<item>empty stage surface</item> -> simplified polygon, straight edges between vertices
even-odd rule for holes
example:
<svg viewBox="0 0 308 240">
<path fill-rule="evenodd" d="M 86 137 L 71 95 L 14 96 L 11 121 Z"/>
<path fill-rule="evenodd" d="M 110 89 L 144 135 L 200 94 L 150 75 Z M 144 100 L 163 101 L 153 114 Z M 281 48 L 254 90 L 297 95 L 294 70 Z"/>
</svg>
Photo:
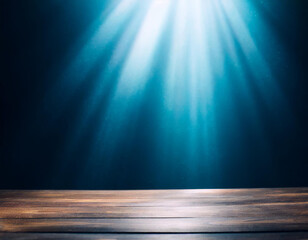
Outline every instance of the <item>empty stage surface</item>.
<svg viewBox="0 0 308 240">
<path fill-rule="evenodd" d="M 120 191 L 53 191 L 49 190 L 31 191 L 4 190 L 0 191 L 0 239 L 124 239 L 189 239 L 229 240 L 238 239 L 308 239 L 308 188 L 286 188 L 284 189 L 218 189 L 196 190 L 142 190 Z"/>
</svg>

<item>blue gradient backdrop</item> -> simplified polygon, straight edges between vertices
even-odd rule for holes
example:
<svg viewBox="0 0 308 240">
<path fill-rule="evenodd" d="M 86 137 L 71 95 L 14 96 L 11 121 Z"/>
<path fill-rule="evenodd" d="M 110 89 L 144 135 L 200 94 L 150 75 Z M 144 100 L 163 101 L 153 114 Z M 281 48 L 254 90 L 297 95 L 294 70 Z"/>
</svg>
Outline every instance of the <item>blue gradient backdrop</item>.
<svg viewBox="0 0 308 240">
<path fill-rule="evenodd" d="M 1 100 L 2 104 L 0 182 L 0 188 L 64 188 L 99 189 L 186 188 L 267 187 L 288 186 L 308 186 L 307 101 L 307 0 L 289 0 L 91 0 L 85 1 L 77 0 L 3 1 L 2 41 Z"/>
</svg>

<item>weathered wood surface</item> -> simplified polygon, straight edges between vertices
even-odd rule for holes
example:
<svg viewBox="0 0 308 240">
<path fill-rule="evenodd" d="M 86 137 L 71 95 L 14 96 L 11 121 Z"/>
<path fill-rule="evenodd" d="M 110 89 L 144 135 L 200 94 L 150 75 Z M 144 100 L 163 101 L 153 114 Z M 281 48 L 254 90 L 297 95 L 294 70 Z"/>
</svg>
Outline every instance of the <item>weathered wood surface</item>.
<svg viewBox="0 0 308 240">
<path fill-rule="evenodd" d="M 195 240 L 308 240 L 308 234 L 305 232 L 291 233 L 281 232 L 279 233 L 225 233 L 203 234 L 86 234 L 74 233 L 70 234 L 56 233 L 6 233 L 0 234 L 0 239 L 23 240 L 59 240 L 57 239 L 66 240 L 131 240 Z"/>
<path fill-rule="evenodd" d="M 162 233 L 191 233 L 214 232 L 247 232 L 252 231 L 256 232 L 265 231 L 305 231 L 308 227 L 308 221 L 302 218 L 280 219 L 277 217 L 273 219 L 268 219 L 264 218 L 260 219 L 249 218 L 243 219 L 230 219 L 226 218 L 159 218 L 152 219 L 148 218 L 140 219 L 131 218 L 117 219 L 0 219 L 1 225 L 0 231 L 7 232 L 93 232 L 116 233 L 120 232 L 131 233 Z"/>
<path fill-rule="evenodd" d="M 232 239 L 308 239 L 308 188 L 287 188 L 283 189 L 219 189 L 197 190 L 165 190 L 123 191 L 15 191 L 4 190 L 0 191 L 0 239 L 56 239 L 58 233 L 71 233 L 62 235 L 60 239 L 72 239 L 72 237 L 80 239 Z M 89 235 L 72 233 L 93 233 Z M 177 235 L 166 235 L 171 233 Z"/>
</svg>

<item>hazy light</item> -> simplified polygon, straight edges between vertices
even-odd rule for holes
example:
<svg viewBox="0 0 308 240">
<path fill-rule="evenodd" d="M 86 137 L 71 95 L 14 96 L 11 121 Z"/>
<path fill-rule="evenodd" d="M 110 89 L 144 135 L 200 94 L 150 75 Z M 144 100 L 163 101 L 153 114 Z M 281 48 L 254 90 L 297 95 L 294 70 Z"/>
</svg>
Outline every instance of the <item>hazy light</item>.
<svg viewBox="0 0 308 240">
<path fill-rule="evenodd" d="M 78 129 L 71 137 L 71 149 L 89 128 L 89 123 L 94 116 L 99 116 L 99 125 L 89 145 L 89 161 L 102 158 L 111 160 L 118 147 L 119 142 L 131 132 L 126 128 L 133 125 L 138 132 L 138 119 L 142 113 L 142 105 L 147 93 L 156 91 L 161 98 L 157 101 L 157 118 L 152 136 L 154 143 L 151 150 L 156 159 L 167 165 L 166 161 L 174 161 L 181 157 L 187 159 L 185 163 L 192 171 L 197 171 L 198 159 L 205 156 L 207 163 L 219 164 L 218 140 L 216 117 L 218 104 L 214 99 L 222 99 L 232 107 L 235 103 L 232 95 L 234 91 L 239 91 L 245 98 L 245 102 L 253 119 L 251 123 L 260 127 L 258 114 L 249 81 L 255 81 L 256 92 L 260 92 L 266 104 L 270 105 L 273 91 L 280 101 L 283 97 L 271 71 L 251 33 L 243 13 L 252 7 L 244 1 L 230 0 L 112 0 L 108 9 L 93 24 L 72 49 L 72 59 L 63 74 L 61 84 L 70 87 L 72 97 L 75 90 L 82 86 L 95 66 L 99 69 L 94 86 L 81 110 L 83 113 L 75 124 Z M 239 120 L 234 117 L 235 113 L 230 110 L 228 117 L 240 126 Z M 217 98 L 217 92 L 224 93 Z M 179 156 L 179 152 L 184 153 L 185 156 Z M 155 85 L 155 91 L 149 90 Z M 253 80 L 247 77 L 248 72 Z M 265 134 L 260 129 L 260 135 Z M 226 114 L 219 112 L 220 116 Z"/>
</svg>

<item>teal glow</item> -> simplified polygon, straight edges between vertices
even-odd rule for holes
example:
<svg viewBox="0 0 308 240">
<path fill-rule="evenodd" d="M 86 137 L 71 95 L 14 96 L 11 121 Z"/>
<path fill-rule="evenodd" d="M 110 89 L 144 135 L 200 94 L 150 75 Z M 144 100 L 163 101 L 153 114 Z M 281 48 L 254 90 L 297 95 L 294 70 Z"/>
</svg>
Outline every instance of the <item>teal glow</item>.
<svg viewBox="0 0 308 240">
<path fill-rule="evenodd" d="M 68 92 L 63 100 L 63 111 L 78 90 L 86 85 L 93 68 L 97 71 L 87 97 L 81 106 L 79 119 L 74 123 L 73 132 L 68 140 L 69 147 L 66 153 L 69 157 L 95 121 L 95 130 L 89 141 L 87 150 L 88 154 L 84 169 L 85 174 L 96 164 L 105 173 L 117 164 L 115 157 L 123 148 L 123 141 L 136 144 L 128 144 L 139 152 L 143 152 L 138 147 L 140 139 L 147 139 L 147 148 L 140 157 L 145 162 L 144 171 L 159 183 L 159 174 L 175 174 L 174 166 L 178 166 L 187 170 L 187 182 L 197 181 L 201 176 L 209 182 L 214 174 L 223 175 L 222 160 L 229 157 L 224 155 L 226 142 L 231 150 L 233 142 L 244 141 L 243 136 L 237 134 L 246 119 L 241 119 L 234 109 L 240 104 L 248 116 L 249 126 L 258 129 L 257 133 L 262 151 L 267 148 L 264 138 L 267 133 L 263 125 L 254 95 L 260 95 L 265 106 L 273 115 L 278 111 L 288 111 L 288 109 L 281 110 L 280 104 L 285 102 L 285 98 L 276 80 L 276 73 L 272 71 L 271 64 L 265 57 L 267 46 L 260 40 L 263 36 L 278 44 L 278 40 L 254 9 L 253 1 L 229 0 L 111 0 L 101 15 L 76 42 L 68 56 L 72 58 L 56 86 Z M 147 133 L 138 133 L 140 121 L 150 129 Z M 149 170 L 156 167 L 160 168 L 159 172 Z M 259 154 L 268 155 L 266 151 Z"/>
</svg>

